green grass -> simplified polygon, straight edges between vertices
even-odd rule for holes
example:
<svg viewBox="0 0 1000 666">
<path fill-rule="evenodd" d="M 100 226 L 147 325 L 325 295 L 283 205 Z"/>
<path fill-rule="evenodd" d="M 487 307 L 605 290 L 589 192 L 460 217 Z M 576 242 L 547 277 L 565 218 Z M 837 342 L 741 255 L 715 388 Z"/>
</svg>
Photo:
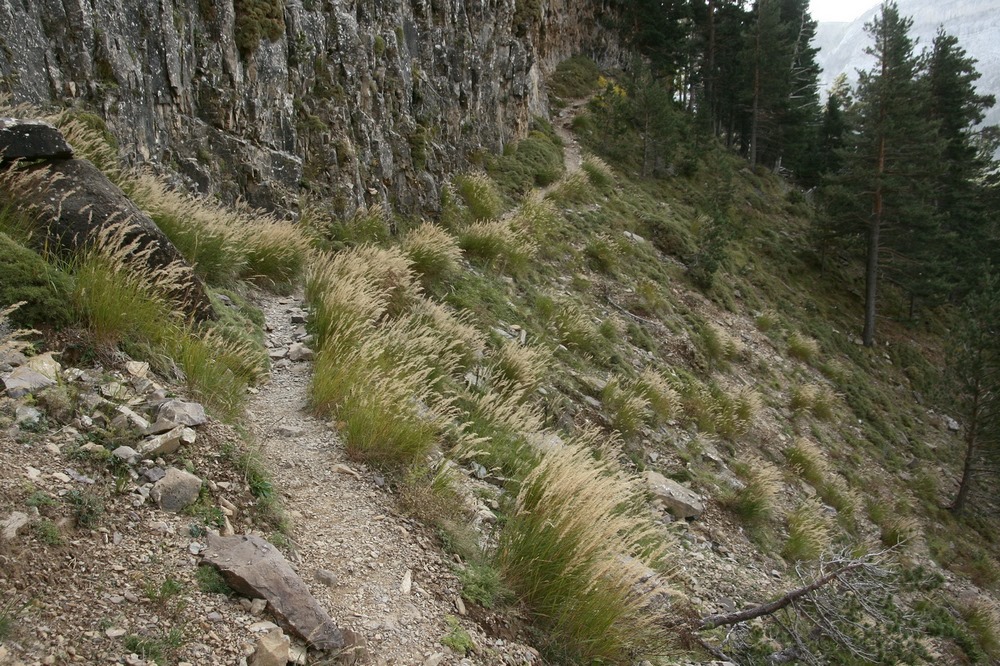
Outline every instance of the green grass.
<svg viewBox="0 0 1000 666">
<path fill-rule="evenodd" d="M 460 655 L 464 655 L 473 651 L 476 646 L 468 632 L 463 629 L 460 624 L 458 618 L 450 615 L 445 615 L 445 621 L 449 628 L 449 632 L 440 639 L 441 643 Z"/>
<path fill-rule="evenodd" d="M 227 596 L 233 596 L 235 593 L 225 581 L 217 569 L 211 566 L 199 566 L 196 573 L 196 581 L 200 590 L 207 594 L 221 594 Z"/>
<path fill-rule="evenodd" d="M 5 233 L 0 232 L 0 307 L 22 302 L 24 303 L 8 317 L 14 325 L 27 328 L 44 327 L 62 328 L 73 320 L 72 310 L 68 307 L 69 295 L 73 288 L 70 276 L 49 263 L 38 254 L 17 242 Z M 0 218 L 14 213 L 8 209 L 0 207 Z M 0 219 L 0 229 L 5 227 L 4 221 Z"/>
<path fill-rule="evenodd" d="M 559 63 L 547 82 L 550 93 L 562 99 L 577 99 L 585 97 L 596 90 L 600 73 L 598 66 L 591 59 L 581 55 L 570 58 Z"/>
</svg>

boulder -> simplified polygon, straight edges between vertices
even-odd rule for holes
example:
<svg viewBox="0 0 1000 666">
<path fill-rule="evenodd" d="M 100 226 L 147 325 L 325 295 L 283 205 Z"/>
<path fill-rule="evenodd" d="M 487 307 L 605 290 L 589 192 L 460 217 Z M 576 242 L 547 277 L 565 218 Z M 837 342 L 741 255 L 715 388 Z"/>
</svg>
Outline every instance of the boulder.
<svg viewBox="0 0 1000 666">
<path fill-rule="evenodd" d="M 327 651 L 345 648 L 345 636 L 326 612 L 311 595 L 305 584 L 275 547 L 260 537 L 253 535 L 240 535 L 225 537 L 210 533 L 208 537 L 208 548 L 203 554 L 203 563 L 215 566 L 232 589 L 247 597 L 265 599 L 276 620 L 289 632 L 302 638 L 315 649 Z"/>
<path fill-rule="evenodd" d="M 308 361 L 313 359 L 314 355 L 313 350 L 301 343 L 296 342 L 291 344 L 288 350 L 288 358 L 293 361 Z"/>
<path fill-rule="evenodd" d="M 645 474 L 646 481 L 649 489 L 656 499 L 663 503 L 668 512 L 680 519 L 699 517 L 704 511 L 705 507 L 700 497 L 688 488 L 679 483 L 665 477 L 655 471 L 647 470 Z"/>
<path fill-rule="evenodd" d="M 182 444 L 193 444 L 196 440 L 196 432 L 190 428 L 182 426 L 178 426 L 167 432 L 150 438 L 140 443 L 138 451 L 141 456 L 147 458 L 154 458 L 158 456 L 173 453 L 179 449 Z"/>
<path fill-rule="evenodd" d="M 197 500 L 202 486 L 202 480 L 196 476 L 185 471 L 174 468 L 168 468 L 163 478 L 156 482 L 151 490 L 150 495 L 157 503 L 161 509 L 175 513 L 179 512 Z"/>
<path fill-rule="evenodd" d="M 8 395 L 13 398 L 18 398 L 31 394 L 56 383 L 53 379 L 51 379 L 27 366 L 16 367 L 10 374 L 2 378 Z"/>
<path fill-rule="evenodd" d="M 285 666 L 289 660 L 290 639 L 279 628 L 273 628 L 258 639 L 254 652 L 248 666 Z"/>
<path fill-rule="evenodd" d="M 40 120 L 30 119 L 0 118 L 0 164 L 20 159 L 30 160 L 39 159 L 67 159 L 73 157 L 73 151 L 60 131 L 50 124 Z"/>
<path fill-rule="evenodd" d="M 102 233 L 117 225 L 128 225 L 121 238 L 121 247 L 132 247 L 132 256 L 154 274 L 170 271 L 175 287 L 171 293 L 187 314 L 199 320 L 209 319 L 215 316 L 204 285 L 167 237 L 146 214 L 137 207 L 123 192 L 89 161 L 80 159 L 66 159 L 27 167 L 25 176 L 14 180 L 3 189 L 5 194 L 39 221 L 39 233 L 33 235 L 38 245 L 72 254 L 102 237 Z"/>
<path fill-rule="evenodd" d="M 207 422 L 207 417 L 203 406 L 198 403 L 175 400 L 169 400 L 162 404 L 157 415 L 157 422 L 163 421 L 172 423 L 176 425 L 191 426 L 196 426 L 201 425 Z"/>
<path fill-rule="evenodd" d="M 29 522 L 29 516 L 23 512 L 13 511 L 8 517 L 0 523 L 0 535 L 5 540 L 11 540 L 15 538 L 19 530 Z"/>
</svg>

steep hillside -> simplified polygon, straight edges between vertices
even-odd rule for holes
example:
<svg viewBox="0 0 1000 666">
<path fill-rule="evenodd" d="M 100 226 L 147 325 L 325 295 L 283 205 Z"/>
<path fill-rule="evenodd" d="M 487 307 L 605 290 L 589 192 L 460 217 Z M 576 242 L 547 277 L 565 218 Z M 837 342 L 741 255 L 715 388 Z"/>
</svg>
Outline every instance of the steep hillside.
<svg viewBox="0 0 1000 666">
<path fill-rule="evenodd" d="M 961 45 L 970 56 L 978 60 L 977 68 L 983 76 L 976 85 L 983 94 L 1000 94 L 1000 53 L 996 50 L 995 38 L 1000 26 L 996 3 L 985 0 L 949 0 L 945 2 L 922 0 L 899 0 L 898 4 L 901 15 L 914 18 L 911 37 L 919 39 L 918 48 L 930 47 L 940 26 L 958 38 Z M 817 30 L 816 46 L 820 48 L 818 61 L 823 70 L 820 86 L 822 91 L 828 89 L 836 77 L 843 72 L 852 83 L 856 80 L 856 71 L 869 69 L 872 60 L 864 52 L 871 38 L 863 31 L 865 23 L 870 22 L 879 10 L 874 8 L 852 22 L 820 24 Z M 985 124 L 1000 123 L 1000 109 L 994 108 L 988 113 Z"/>
</svg>

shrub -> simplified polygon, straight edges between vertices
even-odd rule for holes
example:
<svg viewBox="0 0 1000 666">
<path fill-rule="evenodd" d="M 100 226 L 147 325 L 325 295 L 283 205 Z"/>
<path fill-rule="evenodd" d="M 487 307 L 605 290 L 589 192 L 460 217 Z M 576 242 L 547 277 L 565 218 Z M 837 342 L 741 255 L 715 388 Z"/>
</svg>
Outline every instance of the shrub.
<svg viewBox="0 0 1000 666">
<path fill-rule="evenodd" d="M 809 500 L 800 505 L 788 515 L 787 521 L 789 534 L 782 553 L 785 558 L 792 561 L 810 561 L 818 559 L 831 542 L 831 526 L 829 518 L 825 515 L 821 506 L 814 500 Z"/>
<path fill-rule="evenodd" d="M 464 655 L 474 650 L 476 646 L 469 633 L 462 628 L 457 618 L 451 615 L 445 615 L 445 621 L 449 628 L 449 632 L 441 638 L 440 642 L 459 654 Z"/>
<path fill-rule="evenodd" d="M 572 99 L 583 98 L 596 90 L 600 72 L 596 63 L 588 57 L 579 55 L 560 62 L 547 81 L 550 92 L 560 98 Z"/>
<path fill-rule="evenodd" d="M 728 363 L 744 353 L 744 347 L 741 342 L 715 323 L 708 323 L 700 327 L 699 333 L 700 347 L 711 368 L 724 368 Z"/>
<path fill-rule="evenodd" d="M 495 567 L 488 563 L 469 562 L 462 568 L 458 569 L 457 575 L 462 585 L 462 597 L 466 600 L 488 609 L 494 608 L 505 600 L 510 597 L 511 591 L 506 588 L 499 570 Z"/>
<path fill-rule="evenodd" d="M 590 202 L 593 198 L 594 191 L 590 184 L 586 173 L 581 170 L 569 174 L 556 184 L 549 194 L 550 198 L 558 205 L 566 206 Z"/>
<path fill-rule="evenodd" d="M 729 509 L 747 523 L 753 525 L 761 524 L 770 518 L 774 511 L 776 498 L 781 486 L 780 474 L 774 466 L 759 459 L 754 459 L 747 462 L 744 487 L 731 495 L 725 502 Z"/>
<path fill-rule="evenodd" d="M 543 646 L 548 655 L 571 663 L 628 662 L 643 654 L 655 654 L 664 641 L 656 627 L 657 613 L 647 606 L 644 596 L 635 592 L 648 576 L 649 565 L 659 554 L 647 545 L 661 541 L 645 507 L 641 482 L 594 458 L 588 448 L 575 442 L 547 452 L 533 472 L 522 483 L 511 513 L 501 531 L 495 558 L 505 578 L 547 637 Z"/>
<path fill-rule="evenodd" d="M 18 309 L 10 313 L 9 318 L 15 325 L 26 327 L 45 326 L 62 327 L 71 322 L 74 316 L 67 306 L 73 283 L 67 275 L 50 264 L 34 251 L 20 245 L 4 233 L 0 232 L 0 304 L 6 305 L 22 303 Z M 0 209 L 0 218 L 6 214 L 5 210 Z"/>
<path fill-rule="evenodd" d="M 461 259 L 461 251 L 455 238 L 445 230 L 431 223 L 426 222 L 408 232 L 401 244 L 401 250 L 410 259 L 413 268 L 420 276 L 424 286 L 428 287 L 436 283 L 446 281 L 458 270 Z"/>
<path fill-rule="evenodd" d="M 273 42 L 281 38 L 285 34 L 284 11 L 283 0 L 234 0 L 235 26 L 235 43 L 244 57 L 248 57 L 254 53 L 263 39 Z"/>
<path fill-rule="evenodd" d="M 620 252 L 618 245 L 606 234 L 598 233 L 588 239 L 584 249 L 584 254 L 591 269 L 607 274 L 613 274 L 618 265 Z"/>
</svg>

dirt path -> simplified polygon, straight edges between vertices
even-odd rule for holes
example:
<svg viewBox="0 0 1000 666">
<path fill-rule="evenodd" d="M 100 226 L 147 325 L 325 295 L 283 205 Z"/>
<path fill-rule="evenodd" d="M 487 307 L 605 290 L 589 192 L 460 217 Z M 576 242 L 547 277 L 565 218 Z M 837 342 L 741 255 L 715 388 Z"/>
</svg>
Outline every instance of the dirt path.
<svg viewBox="0 0 1000 666">
<path fill-rule="evenodd" d="M 372 664 L 436 664 L 525 663 L 510 661 L 525 649 L 485 637 L 474 622 L 460 615 L 455 602 L 461 589 L 449 563 L 431 542 L 420 524 L 399 514 L 394 496 L 380 475 L 347 458 L 335 429 L 305 412 L 312 363 L 277 360 L 270 383 L 262 387 L 249 406 L 249 425 L 259 441 L 293 527 L 291 532 L 299 574 L 341 627 L 351 629 L 365 637 Z M 270 329 L 269 342 L 272 349 L 284 349 L 304 332 L 290 318 L 302 303 L 265 295 L 260 303 Z M 482 651 L 465 659 L 439 642 L 451 629 L 446 618 L 457 619 Z M 331 586 L 318 580 L 324 577 L 336 579 Z"/>
</svg>

